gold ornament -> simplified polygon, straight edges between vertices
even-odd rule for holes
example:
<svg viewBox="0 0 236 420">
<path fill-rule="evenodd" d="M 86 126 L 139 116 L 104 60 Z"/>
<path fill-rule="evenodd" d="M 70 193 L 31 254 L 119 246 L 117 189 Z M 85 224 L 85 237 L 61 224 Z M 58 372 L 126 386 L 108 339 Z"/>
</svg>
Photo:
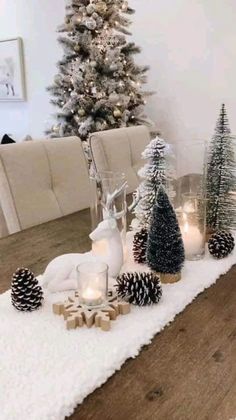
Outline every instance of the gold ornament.
<svg viewBox="0 0 236 420">
<path fill-rule="evenodd" d="M 76 13 L 76 14 L 72 16 L 71 21 L 74 25 L 78 25 L 82 22 L 83 16 L 83 14 L 81 13 Z"/>
<path fill-rule="evenodd" d="M 108 125 L 106 121 L 104 121 L 102 125 L 102 130 L 101 131 L 106 129 Z"/>
<path fill-rule="evenodd" d="M 54 133 L 59 133 L 60 128 L 60 124 L 56 125 L 57 124 L 53 125 L 52 130 Z"/>
<path fill-rule="evenodd" d="M 125 1 L 124 2 L 122 5 L 122 11 L 126 12 L 128 8 L 128 3 L 129 2 Z"/>
<path fill-rule="evenodd" d="M 75 52 L 79 52 L 80 50 L 80 44 L 79 46 L 78 44 L 74 46 L 74 50 Z"/>
<path fill-rule="evenodd" d="M 85 110 L 82 108 L 81 107 L 78 111 L 78 115 L 81 117 L 85 116 Z"/>
<path fill-rule="evenodd" d="M 101 15 L 105 14 L 107 10 L 107 6 L 105 2 L 103 1 L 99 1 L 95 6 L 95 8 L 96 12 L 100 14 Z"/>
<path fill-rule="evenodd" d="M 115 108 L 113 112 L 114 117 L 116 118 L 120 118 L 122 114 L 119 108 Z"/>
</svg>

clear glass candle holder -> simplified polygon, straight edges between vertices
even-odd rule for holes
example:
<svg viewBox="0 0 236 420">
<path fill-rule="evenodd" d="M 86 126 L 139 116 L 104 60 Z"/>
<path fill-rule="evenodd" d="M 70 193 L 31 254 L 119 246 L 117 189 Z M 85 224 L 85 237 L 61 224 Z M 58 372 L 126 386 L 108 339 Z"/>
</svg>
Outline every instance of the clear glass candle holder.
<svg viewBox="0 0 236 420">
<path fill-rule="evenodd" d="M 176 168 L 175 175 L 176 177 L 174 185 L 175 192 L 174 209 L 179 210 L 182 205 L 183 199 L 183 195 L 188 193 L 196 196 L 205 197 L 206 193 L 206 172 L 207 150 L 207 142 L 199 140 L 195 140 L 190 138 L 188 142 L 179 141 L 175 149 L 176 151 Z"/>
<path fill-rule="evenodd" d="M 120 172 L 104 171 L 100 171 L 91 176 L 90 177 L 90 184 L 91 194 L 90 209 L 92 229 L 94 230 L 101 221 L 106 217 L 102 203 L 106 203 L 109 196 L 116 190 L 122 187 L 126 180 L 126 177 L 124 173 Z M 123 216 L 117 220 L 117 225 L 119 230 L 121 234 L 123 245 L 125 248 L 126 238 L 126 227 L 127 223 L 126 218 L 126 210 L 127 206 L 126 197 L 126 188 L 114 199 L 113 206 L 116 212 L 120 212 L 124 211 Z"/>
<path fill-rule="evenodd" d="M 106 305 L 108 296 L 108 265 L 102 262 L 87 261 L 77 266 L 78 291 L 79 293 L 79 301 L 81 305 L 90 308 L 97 308 Z"/>
<path fill-rule="evenodd" d="M 186 260 L 194 261 L 195 260 L 199 260 L 203 258 L 205 254 L 205 246 L 206 224 L 206 199 L 199 195 L 194 195 L 187 193 L 182 195 L 182 205 L 177 214 L 184 244 Z"/>
</svg>

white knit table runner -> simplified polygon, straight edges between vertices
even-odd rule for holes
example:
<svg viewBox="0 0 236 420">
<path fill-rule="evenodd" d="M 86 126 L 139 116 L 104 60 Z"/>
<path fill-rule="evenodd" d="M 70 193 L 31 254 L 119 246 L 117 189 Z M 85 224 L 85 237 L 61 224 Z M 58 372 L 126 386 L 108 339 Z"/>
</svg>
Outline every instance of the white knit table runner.
<svg viewBox="0 0 236 420">
<path fill-rule="evenodd" d="M 33 313 L 19 313 L 11 305 L 9 291 L 0 296 L 0 420 L 61 420 L 72 413 L 75 407 L 119 369 L 128 358 L 137 356 L 142 346 L 150 343 L 154 335 L 159 332 L 201 292 L 213 284 L 221 274 L 226 273 L 236 261 L 236 249 L 232 255 L 221 261 L 215 261 L 207 255 L 204 260 L 196 262 L 186 262 L 181 282 L 175 284 L 163 285 L 163 296 L 161 301 L 157 306 L 141 308 L 132 307 L 130 314 L 124 317 L 119 317 L 112 324 L 111 332 L 103 332 L 96 328 L 88 329 L 84 327 L 80 329 L 67 331 L 62 317 L 55 316 L 52 312 L 52 302 L 60 300 L 69 294 L 45 295 L 45 303 L 41 309 Z M 126 265 L 125 269 L 136 270 L 141 267 L 131 263 Z"/>
</svg>

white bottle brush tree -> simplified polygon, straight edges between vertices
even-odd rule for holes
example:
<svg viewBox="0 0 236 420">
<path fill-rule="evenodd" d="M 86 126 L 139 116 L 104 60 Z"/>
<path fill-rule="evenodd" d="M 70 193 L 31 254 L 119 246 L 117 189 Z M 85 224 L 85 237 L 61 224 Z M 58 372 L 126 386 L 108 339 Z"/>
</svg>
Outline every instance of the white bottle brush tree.
<svg viewBox="0 0 236 420">
<path fill-rule="evenodd" d="M 75 135 L 86 141 L 90 133 L 103 130 L 142 124 L 148 121 L 142 112 L 146 102 L 145 97 L 150 93 L 142 91 L 142 84 L 146 82 L 146 73 L 149 67 L 136 65 L 133 56 L 141 51 L 133 42 L 127 42 L 126 37 L 129 33 L 127 29 L 131 23 L 127 16 L 134 12 L 125 0 L 70 0 L 66 9 L 65 23 L 59 28 L 59 32 L 64 33 L 59 38 L 59 43 L 63 46 L 64 52 L 63 58 L 58 62 L 58 73 L 54 79 L 54 84 L 48 89 L 53 96 L 52 103 L 58 108 L 57 121 L 46 133 L 53 137 Z"/>
<path fill-rule="evenodd" d="M 217 123 L 216 128 L 209 147 L 207 169 L 207 181 L 206 185 L 207 193 L 207 226 L 209 231 L 213 230 L 236 228 L 236 202 L 230 192 L 235 191 L 236 185 L 235 173 L 236 165 L 233 143 L 233 138 L 229 126 L 225 105 L 223 103 Z"/>
<path fill-rule="evenodd" d="M 154 138 L 146 148 L 142 155 L 142 157 L 148 161 L 139 171 L 139 175 L 143 180 L 137 189 L 137 193 L 140 199 L 135 209 L 135 214 L 139 223 L 138 227 L 147 230 L 149 230 L 153 209 L 160 186 L 166 187 L 171 198 L 174 194 L 170 184 L 174 177 L 174 171 L 171 166 L 169 157 L 171 156 L 170 146 L 162 139 L 159 137 Z"/>
</svg>

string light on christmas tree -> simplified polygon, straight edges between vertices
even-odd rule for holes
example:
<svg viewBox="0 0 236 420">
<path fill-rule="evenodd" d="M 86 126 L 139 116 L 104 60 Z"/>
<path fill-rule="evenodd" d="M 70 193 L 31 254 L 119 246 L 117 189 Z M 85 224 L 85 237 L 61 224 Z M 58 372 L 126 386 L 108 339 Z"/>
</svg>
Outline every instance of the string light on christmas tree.
<svg viewBox="0 0 236 420">
<path fill-rule="evenodd" d="M 143 114 L 144 98 L 148 92 L 143 92 L 142 87 L 148 67 L 135 65 L 134 54 L 139 53 L 140 49 L 132 42 L 127 42 L 126 37 L 131 20 L 126 17 L 135 11 L 128 6 L 128 2 L 123 0 L 107 1 L 69 0 L 67 5 L 65 22 L 60 28 L 61 35 L 59 41 L 64 50 L 64 57 L 58 64 L 59 72 L 49 90 L 56 99 L 51 101 L 55 105 L 67 104 L 65 109 L 58 111 L 58 124 L 63 124 L 63 136 L 79 135 L 82 140 L 87 140 L 89 134 L 95 131 L 99 131 L 105 127 L 109 129 L 142 124 L 146 121 L 150 123 Z M 121 93 L 128 99 L 119 101 L 118 106 L 109 99 L 110 92 Z M 83 90 L 82 80 L 93 81 L 93 92 L 84 84 Z M 82 99 L 86 115 L 81 115 L 79 119 L 78 110 L 81 106 Z M 74 92 L 73 101 L 69 102 L 71 90 Z M 48 130 L 47 134 L 55 136 L 54 130 Z M 87 122 L 85 127 L 84 123 L 85 118 Z"/>
</svg>

